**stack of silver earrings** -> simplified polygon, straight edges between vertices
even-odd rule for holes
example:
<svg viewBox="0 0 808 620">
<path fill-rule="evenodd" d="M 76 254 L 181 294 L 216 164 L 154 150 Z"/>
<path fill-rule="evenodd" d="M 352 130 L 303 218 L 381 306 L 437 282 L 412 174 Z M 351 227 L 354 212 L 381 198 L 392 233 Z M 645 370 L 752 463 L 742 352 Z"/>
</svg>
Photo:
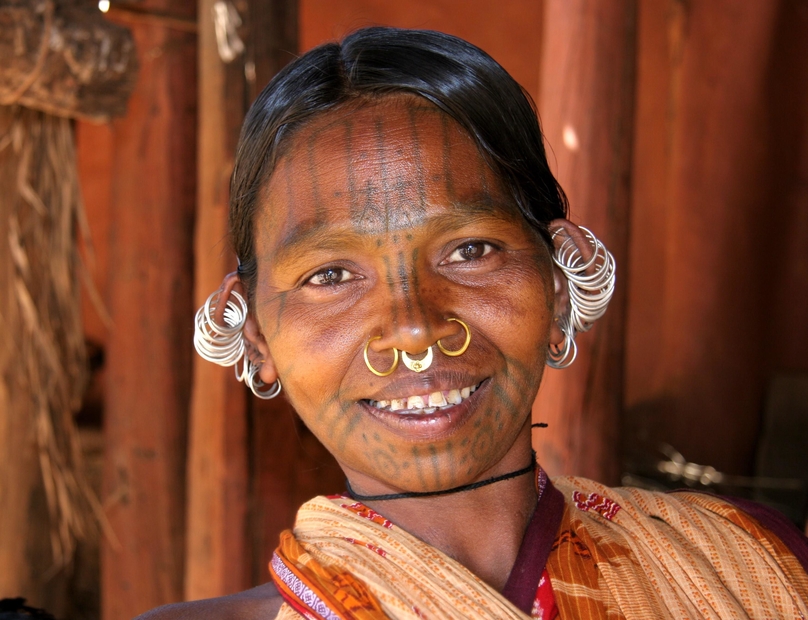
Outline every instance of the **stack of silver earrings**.
<svg viewBox="0 0 808 620">
<path fill-rule="evenodd" d="M 226 303 L 223 313 L 224 326 L 217 324 L 214 318 L 220 299 L 220 292 L 216 291 L 208 297 L 205 303 L 197 312 L 195 318 L 194 346 L 198 354 L 204 359 L 224 367 L 235 366 L 235 374 L 237 379 L 244 382 L 258 398 L 269 399 L 276 397 L 281 392 L 281 384 L 279 379 L 265 390 L 267 386 L 258 376 L 260 366 L 252 363 L 248 356 L 243 336 L 243 329 L 247 318 L 248 308 L 246 301 L 238 292 L 231 291 Z"/>
<path fill-rule="evenodd" d="M 577 346 L 575 339 L 577 333 L 588 331 L 596 320 L 603 316 L 614 293 L 616 264 L 613 256 L 600 241 L 586 228 L 580 227 L 592 248 L 592 254 L 589 260 L 585 260 L 574 240 L 571 236 L 567 236 L 555 251 L 553 257 L 554 262 L 563 272 L 568 282 L 569 306 L 569 313 L 557 318 L 558 324 L 565 337 L 564 341 L 559 346 L 551 345 L 548 352 L 547 365 L 559 369 L 569 367 L 575 360 L 577 353 Z M 566 230 L 562 227 L 553 231 L 553 239 Z"/>
</svg>

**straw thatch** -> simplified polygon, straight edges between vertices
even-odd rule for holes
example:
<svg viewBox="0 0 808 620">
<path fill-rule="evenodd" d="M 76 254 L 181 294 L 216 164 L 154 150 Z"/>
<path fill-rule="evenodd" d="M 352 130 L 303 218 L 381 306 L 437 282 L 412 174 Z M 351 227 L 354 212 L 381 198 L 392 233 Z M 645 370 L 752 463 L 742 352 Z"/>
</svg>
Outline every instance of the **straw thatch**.
<svg viewBox="0 0 808 620">
<path fill-rule="evenodd" d="M 0 187 L 0 217 L 8 233 L 8 251 L 11 261 L 6 291 L 16 302 L 15 311 L 4 317 L 7 357 L 11 362 L 3 370 L 6 390 L 15 396 L 5 415 L 31 416 L 50 517 L 54 569 L 70 562 L 76 543 L 95 522 L 93 513 L 103 521 L 102 513 L 95 497 L 81 474 L 81 455 L 73 414 L 80 405 L 87 377 L 87 367 L 79 300 L 82 265 L 76 242 L 76 227 L 86 230 L 78 184 L 73 133 L 70 120 L 17 106 L 0 108 L 0 154 L 5 165 L 17 166 L 13 175 L 3 175 L 0 185 L 11 182 L 11 187 Z"/>
<path fill-rule="evenodd" d="M 98 501 L 82 475 L 81 453 L 73 415 L 80 405 L 88 374 L 79 299 L 80 280 L 90 283 L 77 250 L 77 230 L 87 231 L 79 192 L 73 131 L 69 118 L 84 118 L 99 121 L 123 114 L 136 77 L 136 53 L 131 32 L 104 19 L 94 2 L 86 0 L 4 0 L 0 6 L 0 239 L 3 262 L 0 274 L 0 323 L 5 331 L 0 347 L 0 443 L 7 445 L 7 468 L 31 468 L 26 446 L 35 443 L 49 515 L 53 571 L 69 564 L 78 541 L 93 527 L 107 523 Z M 21 530 L 2 532 L 0 548 L 9 564 L 0 569 L 10 571 L 22 560 L 23 547 L 8 538 L 24 535 L 25 515 L 35 519 L 36 483 L 27 478 L 30 487 L 15 494 L 13 474 L 0 483 L 0 498 L 16 497 L 17 505 L 7 506 L 8 521 Z"/>
</svg>

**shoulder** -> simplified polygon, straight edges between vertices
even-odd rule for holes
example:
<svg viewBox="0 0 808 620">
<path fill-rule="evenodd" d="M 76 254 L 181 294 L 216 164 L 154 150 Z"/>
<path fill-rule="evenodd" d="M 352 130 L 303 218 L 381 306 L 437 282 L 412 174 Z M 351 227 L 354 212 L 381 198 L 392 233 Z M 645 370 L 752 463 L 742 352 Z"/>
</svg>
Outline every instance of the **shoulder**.
<svg viewBox="0 0 808 620">
<path fill-rule="evenodd" d="M 208 618 L 220 620 L 270 620 L 276 616 L 283 602 L 282 598 L 273 583 L 267 583 L 252 589 L 232 595 L 209 599 L 161 606 L 139 616 L 134 620 L 204 620 Z"/>
</svg>

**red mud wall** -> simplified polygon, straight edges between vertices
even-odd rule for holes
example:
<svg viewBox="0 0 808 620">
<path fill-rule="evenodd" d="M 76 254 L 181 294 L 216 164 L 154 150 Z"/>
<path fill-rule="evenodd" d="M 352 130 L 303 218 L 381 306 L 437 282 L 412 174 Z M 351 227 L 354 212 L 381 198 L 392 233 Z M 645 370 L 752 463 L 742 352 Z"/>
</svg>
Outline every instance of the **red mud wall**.
<svg viewBox="0 0 808 620">
<path fill-rule="evenodd" d="M 628 284 L 627 348 L 624 435 L 633 441 L 628 450 L 653 449 L 663 440 L 673 445 L 690 460 L 735 473 L 749 473 L 758 439 L 760 418 L 769 379 L 777 372 L 808 372 L 808 243 L 808 6 L 803 2 L 770 0 L 690 2 L 644 0 L 639 3 L 638 71 L 634 153 L 630 264 L 621 283 Z"/>
</svg>

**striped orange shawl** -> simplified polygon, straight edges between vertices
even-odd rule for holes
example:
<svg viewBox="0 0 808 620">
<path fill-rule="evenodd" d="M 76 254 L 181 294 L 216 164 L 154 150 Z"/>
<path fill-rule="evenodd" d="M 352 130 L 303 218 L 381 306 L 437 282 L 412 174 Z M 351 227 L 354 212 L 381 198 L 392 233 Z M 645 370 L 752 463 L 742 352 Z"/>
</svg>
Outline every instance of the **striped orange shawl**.
<svg viewBox="0 0 808 620">
<path fill-rule="evenodd" d="M 613 618 L 808 618 L 808 576 L 782 542 L 753 518 L 719 498 L 695 493 L 660 494 L 634 489 L 611 489 L 582 478 L 561 478 L 553 481 L 565 498 L 564 516 L 546 566 L 561 619 Z M 317 497 L 300 508 L 293 533 L 285 531 L 270 567 L 275 583 L 286 601 L 277 618 L 369 619 L 382 618 L 481 618 L 529 618 L 509 601 L 451 558 L 412 536 L 362 504 L 344 497 Z"/>
</svg>

